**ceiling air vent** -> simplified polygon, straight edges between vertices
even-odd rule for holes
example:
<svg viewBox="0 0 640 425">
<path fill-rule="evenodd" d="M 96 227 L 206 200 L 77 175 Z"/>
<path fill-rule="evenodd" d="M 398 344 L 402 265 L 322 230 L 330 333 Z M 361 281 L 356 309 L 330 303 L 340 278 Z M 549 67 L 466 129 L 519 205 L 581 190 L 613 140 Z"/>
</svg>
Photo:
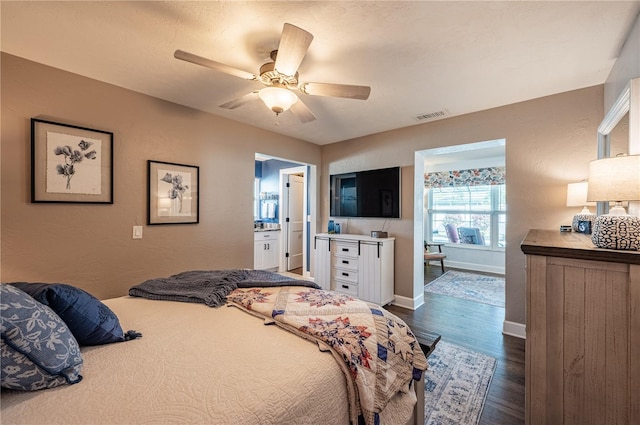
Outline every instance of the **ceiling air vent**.
<svg viewBox="0 0 640 425">
<path fill-rule="evenodd" d="M 443 110 L 439 111 L 422 114 L 415 117 L 416 120 L 420 121 L 437 119 L 445 116 L 449 114 L 446 110 Z"/>
</svg>

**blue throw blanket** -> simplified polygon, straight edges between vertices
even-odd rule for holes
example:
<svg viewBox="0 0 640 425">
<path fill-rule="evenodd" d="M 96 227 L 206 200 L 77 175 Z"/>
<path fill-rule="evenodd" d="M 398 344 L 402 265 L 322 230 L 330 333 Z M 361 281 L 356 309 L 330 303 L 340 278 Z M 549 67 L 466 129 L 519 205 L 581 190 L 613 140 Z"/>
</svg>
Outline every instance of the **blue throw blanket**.
<svg viewBox="0 0 640 425">
<path fill-rule="evenodd" d="M 151 279 L 130 288 L 129 295 L 155 300 L 177 301 L 181 302 L 202 303 L 213 308 L 225 304 L 227 295 L 236 288 L 287 286 L 301 286 L 319 288 L 316 284 L 310 281 L 300 280 L 284 276 L 273 272 L 262 270 L 238 269 L 230 269 L 228 270 L 193 271 L 184 272 L 165 278 L 159 278 Z"/>
</svg>

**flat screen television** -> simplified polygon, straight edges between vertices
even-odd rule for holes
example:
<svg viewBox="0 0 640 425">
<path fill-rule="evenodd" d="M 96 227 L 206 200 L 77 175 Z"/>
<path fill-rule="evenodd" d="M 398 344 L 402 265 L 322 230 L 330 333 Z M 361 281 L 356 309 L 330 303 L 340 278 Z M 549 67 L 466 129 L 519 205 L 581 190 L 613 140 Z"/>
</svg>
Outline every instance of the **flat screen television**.
<svg viewBox="0 0 640 425">
<path fill-rule="evenodd" d="M 400 167 L 361 171 L 330 175 L 330 216 L 335 217 L 400 218 L 401 185 L 400 176 Z"/>
</svg>

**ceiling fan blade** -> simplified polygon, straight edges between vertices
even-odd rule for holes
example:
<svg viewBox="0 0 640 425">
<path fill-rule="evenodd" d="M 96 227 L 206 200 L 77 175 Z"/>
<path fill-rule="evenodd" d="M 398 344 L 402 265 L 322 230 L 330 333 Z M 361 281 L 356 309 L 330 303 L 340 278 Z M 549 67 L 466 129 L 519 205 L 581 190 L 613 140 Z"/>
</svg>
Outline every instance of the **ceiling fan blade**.
<svg viewBox="0 0 640 425">
<path fill-rule="evenodd" d="M 279 43 L 278 51 L 275 62 L 275 69 L 279 72 L 288 76 L 294 76 L 306 53 L 309 46 L 313 39 L 313 35 L 302 29 L 291 24 L 285 23 L 284 25 L 281 39 Z"/>
<path fill-rule="evenodd" d="M 293 114 L 297 118 L 303 123 L 310 122 L 316 120 L 315 116 L 303 102 L 299 99 L 290 109 Z"/>
<path fill-rule="evenodd" d="M 196 64 L 234 76 L 249 80 L 255 80 L 256 76 L 248 72 L 240 70 L 218 62 L 180 50 L 176 50 L 174 53 L 175 58 Z"/>
<path fill-rule="evenodd" d="M 341 84 L 323 83 L 302 83 L 300 89 L 303 93 L 311 95 L 338 97 L 365 100 L 370 96 L 371 88 L 367 86 L 345 85 Z"/>
<path fill-rule="evenodd" d="M 251 101 L 259 99 L 258 91 L 254 91 L 247 94 L 241 97 L 234 99 L 223 104 L 219 105 L 219 107 L 227 109 L 235 109 Z"/>
</svg>

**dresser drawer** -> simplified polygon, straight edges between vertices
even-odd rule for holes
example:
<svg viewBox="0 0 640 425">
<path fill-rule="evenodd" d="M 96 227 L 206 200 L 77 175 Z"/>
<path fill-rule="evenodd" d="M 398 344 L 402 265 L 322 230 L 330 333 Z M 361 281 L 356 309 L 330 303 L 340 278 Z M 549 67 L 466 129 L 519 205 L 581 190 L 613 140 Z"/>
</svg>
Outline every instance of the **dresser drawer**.
<svg viewBox="0 0 640 425">
<path fill-rule="evenodd" d="M 334 257 L 347 258 L 358 258 L 358 244 L 336 242 L 333 253 Z"/>
<path fill-rule="evenodd" d="M 354 272 L 358 270 L 358 259 L 349 257 L 339 256 L 335 256 L 333 259 L 333 264 L 334 268 L 344 269 L 345 270 L 354 271 Z"/>
<path fill-rule="evenodd" d="M 358 286 L 350 282 L 344 281 L 335 278 L 334 283 L 334 291 L 340 292 L 351 295 L 351 296 L 358 297 Z"/>
<path fill-rule="evenodd" d="M 269 241 L 273 241 L 278 240 L 280 235 L 280 231 L 262 231 L 260 232 L 254 232 L 254 241 L 256 242 Z"/>
<path fill-rule="evenodd" d="M 332 274 L 334 279 L 339 280 L 353 284 L 357 285 L 358 281 L 358 272 L 346 269 L 343 269 L 335 267 Z"/>
</svg>

